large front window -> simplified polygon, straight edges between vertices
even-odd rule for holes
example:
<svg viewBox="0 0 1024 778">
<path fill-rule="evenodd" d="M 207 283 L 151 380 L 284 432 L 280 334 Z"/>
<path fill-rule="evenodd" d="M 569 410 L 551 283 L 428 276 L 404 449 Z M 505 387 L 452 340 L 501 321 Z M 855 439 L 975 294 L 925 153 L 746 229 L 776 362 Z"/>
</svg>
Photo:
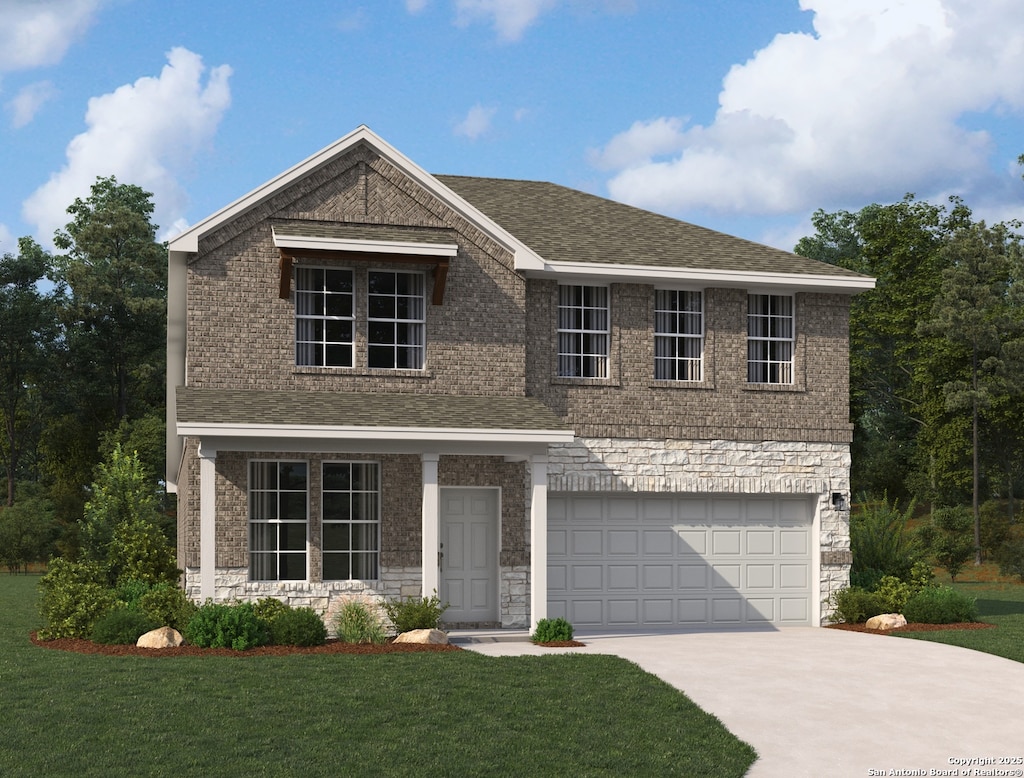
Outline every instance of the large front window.
<svg viewBox="0 0 1024 778">
<path fill-rule="evenodd" d="M 323 580 L 373 580 L 378 578 L 379 562 L 380 502 L 379 467 L 375 462 L 324 462 L 322 468 Z"/>
<path fill-rule="evenodd" d="M 562 377 L 595 378 L 608 378 L 608 371 L 610 331 L 609 296 L 607 287 L 572 285 L 560 285 L 558 311 L 558 375 Z"/>
<path fill-rule="evenodd" d="M 698 291 L 682 291 L 658 289 L 655 293 L 655 378 L 659 380 L 703 381 L 703 322 L 702 293 Z"/>
<path fill-rule="evenodd" d="M 794 298 L 788 295 L 750 294 L 748 298 L 748 382 L 766 384 L 791 384 L 793 380 L 794 330 Z"/>
<path fill-rule="evenodd" d="M 353 274 L 351 270 L 308 267 L 297 267 L 295 277 L 296 336 L 296 364 L 302 366 L 352 367 L 353 363 L 354 325 L 354 307 Z"/>
<path fill-rule="evenodd" d="M 368 278 L 368 366 L 372 368 L 393 368 L 422 369 L 425 355 L 425 280 L 423 274 L 385 271 L 370 271 Z"/>
<path fill-rule="evenodd" d="M 293 461 L 249 461 L 249 574 L 251 580 L 305 580 L 307 576 L 308 479 L 307 463 Z"/>
</svg>

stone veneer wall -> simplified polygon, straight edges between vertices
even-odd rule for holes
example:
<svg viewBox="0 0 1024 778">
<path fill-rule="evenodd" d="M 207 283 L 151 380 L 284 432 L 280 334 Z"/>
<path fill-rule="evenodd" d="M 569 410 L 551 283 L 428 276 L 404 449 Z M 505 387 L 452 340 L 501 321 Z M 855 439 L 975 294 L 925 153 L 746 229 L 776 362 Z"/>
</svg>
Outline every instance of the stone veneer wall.
<svg viewBox="0 0 1024 778">
<path fill-rule="evenodd" d="M 851 561 L 848 512 L 834 509 L 830 495 L 840 492 L 849 503 L 850 452 L 847 444 L 803 442 L 746 442 L 727 440 L 646 440 L 603 438 L 577 438 L 574 443 L 549 447 L 549 492 L 668 492 L 672 493 L 809 495 L 816 498 L 816 510 L 819 517 L 821 619 L 826 622 L 830 594 L 848 584 Z"/>
</svg>

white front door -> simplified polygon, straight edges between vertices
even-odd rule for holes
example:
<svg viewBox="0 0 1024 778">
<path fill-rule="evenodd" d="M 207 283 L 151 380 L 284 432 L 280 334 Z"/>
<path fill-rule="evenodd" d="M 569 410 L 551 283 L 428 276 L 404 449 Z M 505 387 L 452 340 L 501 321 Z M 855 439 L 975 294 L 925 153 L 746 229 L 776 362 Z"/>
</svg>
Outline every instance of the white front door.
<svg viewBox="0 0 1024 778">
<path fill-rule="evenodd" d="M 441 506 L 440 517 L 440 600 L 449 605 L 443 616 L 446 622 L 498 622 L 498 490 L 487 488 L 441 488 L 440 493 Z"/>
</svg>

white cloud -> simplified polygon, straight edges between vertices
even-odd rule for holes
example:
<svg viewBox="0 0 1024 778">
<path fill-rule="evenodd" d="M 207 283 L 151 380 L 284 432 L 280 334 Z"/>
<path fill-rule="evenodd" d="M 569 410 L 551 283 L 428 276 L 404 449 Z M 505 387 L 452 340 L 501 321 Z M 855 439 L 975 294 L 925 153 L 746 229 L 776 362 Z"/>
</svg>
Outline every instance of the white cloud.
<svg viewBox="0 0 1024 778">
<path fill-rule="evenodd" d="M 507 42 L 519 40 L 524 32 L 542 14 L 558 6 L 558 0 L 455 0 L 456 23 L 463 27 L 480 20 L 492 23 L 500 40 Z"/>
<path fill-rule="evenodd" d="M 801 7 L 814 13 L 814 34 L 781 34 L 746 62 L 733 66 L 724 79 L 715 120 L 706 126 L 690 125 L 683 118 L 665 117 L 636 123 L 590 156 L 594 166 L 617 171 L 608 184 L 612 196 L 640 206 L 675 212 L 698 208 L 740 213 L 784 213 L 835 203 L 862 202 L 881 197 L 897 198 L 907 191 L 939 191 L 991 179 L 988 163 L 994 144 L 987 132 L 969 129 L 961 120 L 969 113 L 1024 111 L 1024 17 L 1016 0 L 858 0 L 801 0 Z"/>
<path fill-rule="evenodd" d="M 497 111 L 495 107 L 486 107 L 478 103 L 470 109 L 464 119 L 455 126 L 454 131 L 456 135 L 463 136 L 471 140 L 476 140 L 490 130 L 492 121 Z"/>
<path fill-rule="evenodd" d="M 69 47 L 89 26 L 104 0 L 1 0 L 0 5 L 0 73 L 54 64 L 61 60 Z"/>
<path fill-rule="evenodd" d="M 42 81 L 28 85 L 20 90 L 18 94 L 13 98 L 6 105 L 12 115 L 11 126 L 16 129 L 26 126 L 33 120 L 36 114 L 45 103 L 56 96 L 56 90 L 51 81 Z"/>
<path fill-rule="evenodd" d="M 36 227 L 35 234 L 46 237 L 67 223 L 66 208 L 78 197 L 86 197 L 97 176 L 115 175 L 120 182 L 138 185 L 154 194 L 156 224 L 171 225 L 183 218 L 187 201 L 178 179 L 187 172 L 195 155 L 209 144 L 230 101 L 230 66 L 211 68 L 204 84 L 205 67 L 197 54 L 180 47 L 168 52 L 168 63 L 157 77 L 144 77 L 104 95 L 90 99 L 85 119 L 87 130 L 73 138 L 66 149 L 67 163 L 23 203 L 23 218 Z"/>
</svg>

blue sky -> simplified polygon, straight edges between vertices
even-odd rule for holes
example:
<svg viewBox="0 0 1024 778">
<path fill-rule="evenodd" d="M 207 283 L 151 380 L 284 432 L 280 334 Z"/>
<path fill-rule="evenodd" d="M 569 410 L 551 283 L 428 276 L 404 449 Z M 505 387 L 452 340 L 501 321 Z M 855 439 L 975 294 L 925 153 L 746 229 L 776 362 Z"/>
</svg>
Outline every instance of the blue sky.
<svg viewBox="0 0 1024 778">
<path fill-rule="evenodd" d="M 364 123 L 429 172 L 553 181 L 786 249 L 811 230 L 810 213 L 898 200 L 907 192 L 938 203 L 957 193 L 987 221 L 1024 217 L 1024 187 L 1015 158 L 1024 152 L 1024 3 L 1015 0 L 368 0 L 0 0 L 0 252 L 16 251 L 16 237 L 30 234 L 48 248 L 74 197 L 85 196 L 97 175 L 113 175 L 152 191 L 162 239 L 194 223 Z"/>
</svg>

